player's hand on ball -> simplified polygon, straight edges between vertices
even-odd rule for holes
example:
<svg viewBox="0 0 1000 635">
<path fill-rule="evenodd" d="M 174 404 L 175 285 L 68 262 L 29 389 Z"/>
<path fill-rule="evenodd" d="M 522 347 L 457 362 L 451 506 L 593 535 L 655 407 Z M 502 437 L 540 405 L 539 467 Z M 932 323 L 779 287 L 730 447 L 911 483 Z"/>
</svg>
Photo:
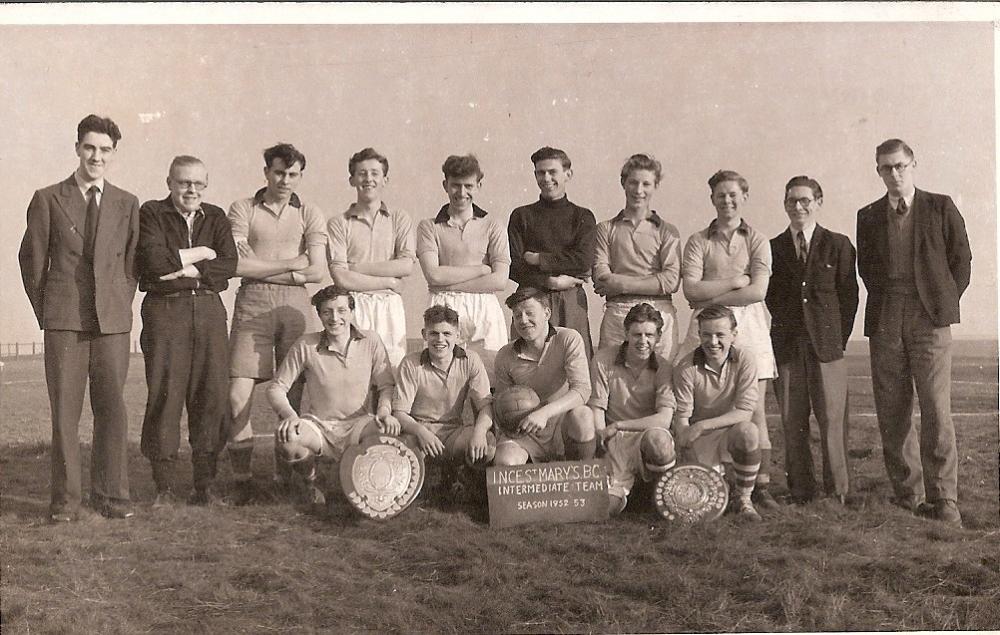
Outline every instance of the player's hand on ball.
<svg viewBox="0 0 1000 635">
<path fill-rule="evenodd" d="M 488 442 L 486 432 L 476 431 L 473 434 L 468 448 L 469 456 L 472 462 L 477 462 L 484 459 L 487 455 L 488 451 Z"/>
<path fill-rule="evenodd" d="M 521 422 L 519 427 L 519 431 L 525 434 L 530 434 L 539 432 L 544 429 L 547 424 L 547 418 L 539 414 L 538 409 L 525 416 Z"/>
<path fill-rule="evenodd" d="M 287 443 L 291 440 L 292 436 L 296 436 L 299 434 L 301 426 L 299 416 L 285 418 L 279 425 L 277 429 L 277 440 L 281 443 Z"/>
<path fill-rule="evenodd" d="M 445 449 L 443 444 L 439 438 L 432 432 L 424 428 L 418 432 L 417 437 L 419 449 L 430 457 L 437 457 L 441 456 Z"/>
</svg>

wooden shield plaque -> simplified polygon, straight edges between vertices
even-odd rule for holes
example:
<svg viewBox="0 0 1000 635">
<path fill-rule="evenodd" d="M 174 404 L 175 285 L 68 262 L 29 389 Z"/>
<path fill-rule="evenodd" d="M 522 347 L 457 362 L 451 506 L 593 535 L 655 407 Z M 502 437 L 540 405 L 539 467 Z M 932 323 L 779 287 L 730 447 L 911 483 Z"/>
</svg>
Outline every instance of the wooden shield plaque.
<svg viewBox="0 0 1000 635">
<path fill-rule="evenodd" d="M 691 523 L 716 519 L 724 513 L 728 502 L 728 486 L 723 476 L 714 470 L 699 464 L 685 464 L 676 467 L 663 474 L 656 480 L 654 488 L 654 504 L 659 514 L 667 520 Z"/>
<path fill-rule="evenodd" d="M 392 518 L 403 512 L 416 498 L 423 484 L 425 471 L 422 456 L 400 438 L 387 436 L 369 437 L 344 451 L 340 464 L 340 477 L 343 490 L 350 504 L 365 517 L 378 520 Z"/>
</svg>

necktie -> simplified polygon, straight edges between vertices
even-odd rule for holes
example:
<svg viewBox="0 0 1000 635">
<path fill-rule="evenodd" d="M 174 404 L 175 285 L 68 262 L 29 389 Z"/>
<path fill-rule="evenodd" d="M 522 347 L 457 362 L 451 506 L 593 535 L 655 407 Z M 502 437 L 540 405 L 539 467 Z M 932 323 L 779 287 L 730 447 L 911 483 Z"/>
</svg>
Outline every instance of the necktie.
<svg viewBox="0 0 1000 635">
<path fill-rule="evenodd" d="M 805 265 L 808 254 L 808 246 L 803 231 L 799 231 L 796 238 L 798 249 L 798 259 L 801 264 Z"/>
<path fill-rule="evenodd" d="M 904 198 L 900 198 L 896 209 L 896 213 L 900 216 L 904 216 L 908 211 L 908 206 Z"/>
<path fill-rule="evenodd" d="M 96 235 L 100 208 L 97 195 L 100 189 L 95 185 L 88 190 L 89 198 L 86 213 L 84 233 L 84 255 L 92 261 L 94 257 Z"/>
</svg>

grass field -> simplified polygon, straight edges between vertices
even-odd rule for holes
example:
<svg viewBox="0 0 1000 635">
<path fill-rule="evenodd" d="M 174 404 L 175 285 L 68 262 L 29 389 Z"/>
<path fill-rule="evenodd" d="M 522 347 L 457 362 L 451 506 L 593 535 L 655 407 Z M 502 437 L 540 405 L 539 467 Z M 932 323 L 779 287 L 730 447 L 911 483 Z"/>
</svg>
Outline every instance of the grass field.
<svg viewBox="0 0 1000 635">
<path fill-rule="evenodd" d="M 138 453 L 138 435 L 145 396 L 141 356 L 133 356 L 126 398 L 132 415 L 130 474 L 140 513 L 128 521 L 109 521 L 93 514 L 70 525 L 47 525 L 49 411 L 39 359 L 6 360 L 0 418 L 0 539 L 3 632 L 137 633 L 142 632 L 613 632 L 1000 629 L 1000 518 L 998 514 L 998 372 L 995 347 L 955 358 L 953 402 L 959 443 L 960 503 L 966 526 L 959 530 L 915 517 L 890 504 L 865 356 L 851 355 L 851 470 L 856 497 L 847 510 L 823 500 L 799 507 L 787 506 L 750 526 L 725 518 L 705 526 L 675 527 L 658 520 L 647 506 L 631 505 L 622 518 L 601 523 L 489 530 L 485 509 L 435 496 L 433 471 L 421 500 L 399 518 L 383 523 L 359 519 L 340 498 L 332 510 L 313 509 L 288 503 L 234 507 L 150 509 L 153 490 L 148 465 Z M 270 476 L 270 440 L 261 437 L 255 459 L 256 478 L 265 486 Z M 784 487 L 779 419 L 771 417 L 777 489 Z M 274 419 L 258 391 L 254 412 L 261 435 L 273 431 Z M 86 407 L 80 435 L 88 443 L 92 423 Z M 229 464 L 223 459 L 220 481 L 228 488 Z M 769 394 L 769 413 L 777 412 Z"/>
</svg>

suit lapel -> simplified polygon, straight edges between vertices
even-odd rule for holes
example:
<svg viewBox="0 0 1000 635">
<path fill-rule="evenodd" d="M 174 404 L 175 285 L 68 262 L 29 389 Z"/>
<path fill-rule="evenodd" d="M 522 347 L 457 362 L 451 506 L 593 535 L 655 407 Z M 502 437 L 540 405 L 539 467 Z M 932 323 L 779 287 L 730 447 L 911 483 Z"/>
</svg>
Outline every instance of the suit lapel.
<svg viewBox="0 0 1000 635">
<path fill-rule="evenodd" d="M 913 214 L 914 244 L 914 249 L 923 242 L 923 239 L 927 225 L 927 211 L 929 208 L 927 193 L 917 189 L 915 192 L 911 212 Z"/>
<path fill-rule="evenodd" d="M 777 237 L 776 246 L 776 255 L 785 260 L 789 267 L 795 266 L 797 260 L 797 256 L 790 228 L 788 228 Z"/>
<path fill-rule="evenodd" d="M 885 264 L 885 269 L 888 270 L 888 251 L 889 247 L 887 218 L 891 210 L 888 195 L 888 193 L 872 206 L 872 215 L 871 220 L 875 239 L 877 252 Z"/>
<path fill-rule="evenodd" d="M 86 203 L 72 175 L 67 179 L 63 181 L 59 190 L 54 198 L 57 206 L 69 224 L 72 233 L 80 242 L 80 248 L 82 248 L 86 209 Z"/>
</svg>

